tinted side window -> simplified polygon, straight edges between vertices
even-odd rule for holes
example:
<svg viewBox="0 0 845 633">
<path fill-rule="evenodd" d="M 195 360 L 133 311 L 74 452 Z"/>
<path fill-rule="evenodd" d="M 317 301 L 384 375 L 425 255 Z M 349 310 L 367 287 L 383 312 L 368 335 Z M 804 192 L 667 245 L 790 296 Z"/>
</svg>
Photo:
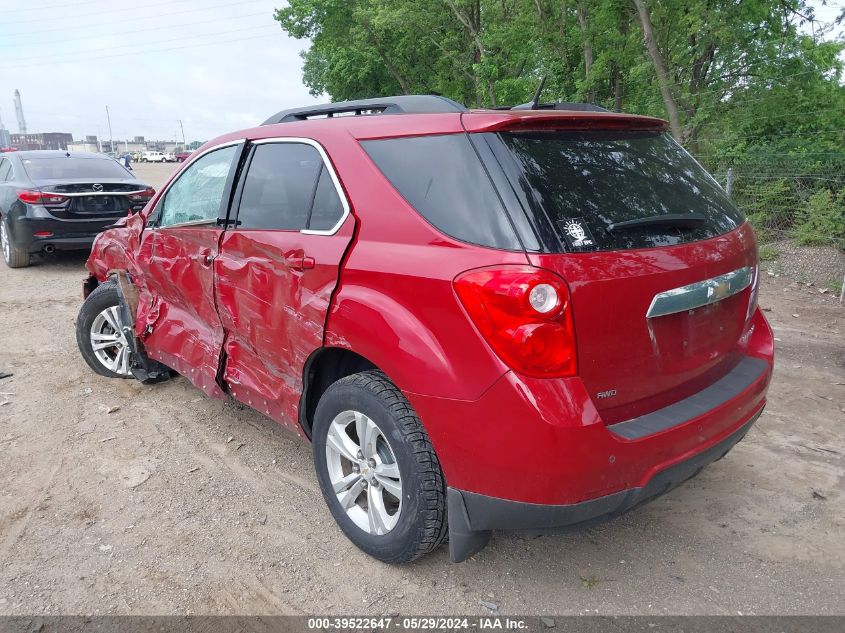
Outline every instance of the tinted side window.
<svg viewBox="0 0 845 633">
<path fill-rule="evenodd" d="M 10 173 L 11 169 L 11 165 L 9 161 L 4 159 L 0 159 L 0 182 L 4 182 L 9 180 Z"/>
<path fill-rule="evenodd" d="M 328 170 L 324 165 L 320 172 L 308 227 L 311 230 L 326 231 L 332 229 L 338 222 L 343 214 L 343 206 Z"/>
<path fill-rule="evenodd" d="M 301 143 L 270 143 L 256 146 L 245 180 L 238 213 L 238 228 L 251 229 L 301 230 L 306 228 L 317 181 L 323 164 L 320 154 L 314 147 Z"/>
<path fill-rule="evenodd" d="M 234 159 L 238 150 L 238 146 L 230 146 L 210 152 L 193 163 L 181 174 L 165 195 L 159 225 L 165 226 L 190 222 L 212 221 L 219 217 L 227 180 Z"/>
<path fill-rule="evenodd" d="M 491 183 L 465 134 L 388 139 L 361 142 L 364 149 L 395 188 L 417 211 L 436 227 L 448 235 L 467 242 L 504 249 L 513 250 L 521 248 L 509 220 Z"/>
</svg>

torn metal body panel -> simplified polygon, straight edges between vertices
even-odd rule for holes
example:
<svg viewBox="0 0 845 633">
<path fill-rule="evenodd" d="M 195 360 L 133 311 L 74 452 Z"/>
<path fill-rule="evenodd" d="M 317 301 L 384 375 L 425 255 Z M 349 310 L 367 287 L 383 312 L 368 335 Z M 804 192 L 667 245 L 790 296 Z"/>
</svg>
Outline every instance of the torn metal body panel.
<svg viewBox="0 0 845 633">
<path fill-rule="evenodd" d="M 353 236 L 354 220 L 351 215 L 334 235 L 316 235 L 290 231 L 227 231 L 222 238 L 219 253 L 214 262 L 218 312 L 225 333 L 223 380 L 235 398 L 250 405 L 283 425 L 298 429 L 298 409 L 306 361 L 312 353 L 323 345 L 325 323 L 332 296 L 338 281 L 340 262 Z M 303 261 L 306 252 L 312 260 L 307 266 Z"/>
<path fill-rule="evenodd" d="M 149 231 L 151 244 L 149 255 L 138 259 L 137 265 L 142 286 L 140 293 L 143 310 L 139 310 L 136 332 L 144 342 L 150 357 L 176 370 L 211 397 L 222 398 L 226 395 L 216 380 L 219 366 L 224 333 L 216 308 L 212 262 L 215 256 L 222 229 L 215 227 L 197 227 L 159 228 Z"/>
<path fill-rule="evenodd" d="M 139 295 L 137 287 L 132 283 L 126 271 L 114 271 L 108 276 L 115 281 L 120 299 L 121 322 L 123 326 L 123 333 L 130 349 L 130 357 L 129 368 L 133 376 L 142 383 L 153 383 L 162 382 L 170 378 L 170 371 L 168 367 L 149 358 L 143 344 L 138 338 L 135 331 L 135 316 L 137 312 Z"/>
</svg>

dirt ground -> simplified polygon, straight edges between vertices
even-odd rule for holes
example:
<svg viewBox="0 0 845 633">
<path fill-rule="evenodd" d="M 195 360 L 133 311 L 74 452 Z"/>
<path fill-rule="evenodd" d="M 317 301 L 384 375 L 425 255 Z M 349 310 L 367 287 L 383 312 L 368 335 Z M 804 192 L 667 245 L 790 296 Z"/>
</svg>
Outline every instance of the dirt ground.
<svg viewBox="0 0 845 633">
<path fill-rule="evenodd" d="M 777 336 L 777 365 L 767 410 L 749 434 L 730 454 L 679 489 L 620 518 L 584 532 L 534 538 L 496 532 L 490 547 L 464 564 L 450 564 L 445 547 L 412 565 L 391 567 L 368 558 L 343 537 L 323 503 L 314 477 L 309 446 L 252 410 L 206 398 L 182 378 L 149 387 L 130 380 L 107 380 L 90 371 L 77 352 L 73 326 L 81 301 L 84 255 L 41 258 L 30 268 L 13 271 L 0 264 L 0 370 L 15 374 L 0 381 L 0 614 L 353 614 L 490 614 L 482 602 L 497 605 L 501 614 L 844 614 L 845 573 L 845 309 L 831 293 L 764 273 L 760 300 Z M 138 173 L 158 186 L 173 166 L 138 166 Z"/>
</svg>

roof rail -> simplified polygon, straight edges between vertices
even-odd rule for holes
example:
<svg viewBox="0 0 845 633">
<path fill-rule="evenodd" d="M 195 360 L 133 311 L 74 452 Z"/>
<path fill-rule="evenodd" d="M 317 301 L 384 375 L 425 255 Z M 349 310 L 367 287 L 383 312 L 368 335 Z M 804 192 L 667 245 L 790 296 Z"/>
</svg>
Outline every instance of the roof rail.
<svg viewBox="0 0 845 633">
<path fill-rule="evenodd" d="M 311 118 L 324 117 L 385 114 L 422 113 L 436 113 L 463 112 L 467 110 L 464 106 L 448 98 L 436 95 L 402 95 L 379 98 L 346 101 L 284 110 L 268 118 L 262 125 L 266 125 L 307 120 Z"/>
</svg>

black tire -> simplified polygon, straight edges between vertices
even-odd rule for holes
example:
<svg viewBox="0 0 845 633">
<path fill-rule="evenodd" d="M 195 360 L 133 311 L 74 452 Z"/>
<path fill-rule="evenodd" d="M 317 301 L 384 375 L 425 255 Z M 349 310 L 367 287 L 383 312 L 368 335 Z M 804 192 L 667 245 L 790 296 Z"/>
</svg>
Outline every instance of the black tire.
<svg viewBox="0 0 845 633">
<path fill-rule="evenodd" d="M 107 368 L 97 357 L 93 349 L 90 336 L 92 327 L 96 318 L 103 310 L 119 305 L 119 294 L 115 282 L 108 281 L 101 284 L 88 296 L 80 309 L 76 324 L 76 338 L 81 355 L 90 368 L 100 375 L 111 378 L 133 378 L 132 374 L 121 374 Z"/>
<path fill-rule="evenodd" d="M 18 248 L 11 242 L 11 235 L 8 226 L 6 217 L 0 217 L 0 229 L 3 233 L 0 237 L 0 241 L 3 245 L 2 249 L 2 254 L 5 264 L 10 268 L 22 268 L 30 266 L 30 252 Z"/>
<path fill-rule="evenodd" d="M 421 422 L 400 390 L 381 371 L 371 370 L 346 377 L 332 384 L 321 397 L 315 413 L 312 442 L 316 474 L 325 500 L 333 516 L 346 536 L 364 552 L 386 563 L 403 563 L 412 561 L 436 549 L 445 539 L 447 532 L 446 498 L 445 481 L 435 451 Z M 331 484 L 326 458 L 326 440 L 330 425 L 339 413 L 350 410 L 359 411 L 374 421 L 389 442 L 395 456 L 402 482 L 402 508 L 396 525 L 388 533 L 380 535 L 370 534 L 356 525 L 341 506 Z"/>
</svg>

